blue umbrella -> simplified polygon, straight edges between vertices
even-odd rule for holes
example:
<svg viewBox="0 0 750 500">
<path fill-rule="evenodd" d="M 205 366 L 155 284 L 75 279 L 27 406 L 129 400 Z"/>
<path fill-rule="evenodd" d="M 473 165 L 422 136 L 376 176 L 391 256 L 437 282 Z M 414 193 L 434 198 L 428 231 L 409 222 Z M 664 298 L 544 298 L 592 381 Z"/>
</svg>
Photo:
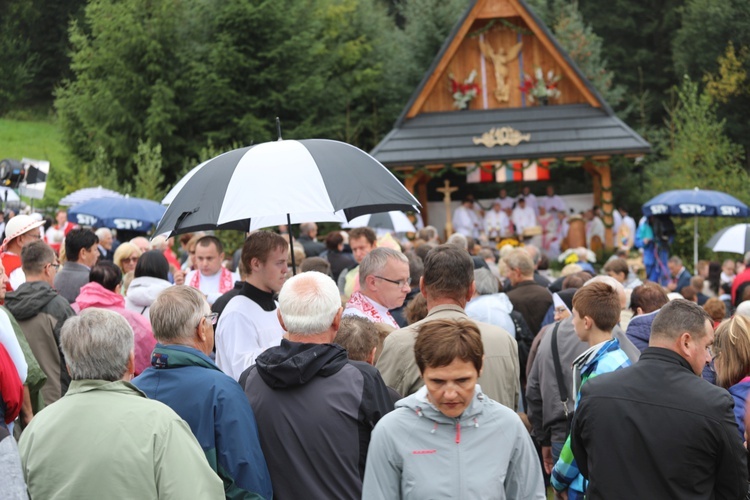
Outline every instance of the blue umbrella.
<svg viewBox="0 0 750 500">
<path fill-rule="evenodd" d="M 645 216 L 660 215 L 691 217 L 695 217 L 694 234 L 694 264 L 697 269 L 698 249 L 697 217 L 747 217 L 749 213 L 748 206 L 732 196 L 723 192 L 707 190 L 701 190 L 697 187 L 692 190 L 674 190 L 663 193 L 646 202 L 642 207 L 642 211 Z"/>
<path fill-rule="evenodd" d="M 91 226 L 96 228 L 103 227 L 124 230 L 143 232 L 149 232 L 159 221 L 166 211 L 165 207 L 154 201 L 138 198 L 132 198 L 127 196 L 123 198 L 104 198 L 94 199 L 77 205 L 69 210 L 69 218 L 73 219 L 80 225 Z"/>
</svg>

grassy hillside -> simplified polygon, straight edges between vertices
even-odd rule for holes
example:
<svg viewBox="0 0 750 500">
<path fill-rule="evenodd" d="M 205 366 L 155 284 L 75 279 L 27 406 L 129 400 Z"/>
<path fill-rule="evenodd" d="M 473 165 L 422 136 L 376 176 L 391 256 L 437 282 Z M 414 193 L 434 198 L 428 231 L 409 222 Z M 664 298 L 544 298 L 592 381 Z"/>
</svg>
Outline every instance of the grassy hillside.
<svg viewBox="0 0 750 500">
<path fill-rule="evenodd" d="M 10 158 L 18 160 L 25 158 L 41 160 L 46 160 L 50 162 L 50 174 L 53 178 L 57 175 L 68 171 L 68 152 L 62 141 L 61 133 L 56 124 L 50 121 L 22 121 L 7 119 L 0 119 L 0 159 Z M 45 201 L 55 202 L 63 193 L 57 193 L 48 181 Z M 34 205 L 38 205 L 37 200 Z"/>
</svg>

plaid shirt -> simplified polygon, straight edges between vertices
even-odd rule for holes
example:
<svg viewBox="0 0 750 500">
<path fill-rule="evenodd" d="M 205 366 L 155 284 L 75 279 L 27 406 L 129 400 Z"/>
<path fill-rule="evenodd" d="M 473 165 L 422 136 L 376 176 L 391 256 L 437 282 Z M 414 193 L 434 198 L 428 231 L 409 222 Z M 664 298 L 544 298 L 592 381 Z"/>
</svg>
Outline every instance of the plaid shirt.
<svg viewBox="0 0 750 500">
<path fill-rule="evenodd" d="M 589 349 L 578 357 L 573 364 L 580 368 L 581 379 L 578 391 L 576 395 L 576 408 L 580 400 L 580 388 L 588 379 L 602 374 L 612 372 L 630 366 L 631 362 L 620 346 L 618 339 L 612 339 Z M 583 493 L 585 490 L 583 477 L 580 473 L 571 449 L 570 434 L 566 440 L 551 475 L 551 483 L 556 490 L 563 491 L 569 488 Z"/>
</svg>

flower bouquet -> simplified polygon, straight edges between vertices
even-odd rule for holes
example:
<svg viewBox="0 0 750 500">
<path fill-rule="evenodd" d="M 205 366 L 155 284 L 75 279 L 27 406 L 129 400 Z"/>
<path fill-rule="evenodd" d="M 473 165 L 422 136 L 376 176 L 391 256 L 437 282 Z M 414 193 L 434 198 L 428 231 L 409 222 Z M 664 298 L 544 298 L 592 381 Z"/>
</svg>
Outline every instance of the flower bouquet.
<svg viewBox="0 0 750 500">
<path fill-rule="evenodd" d="M 474 83 L 477 74 L 476 70 L 472 70 L 467 79 L 463 83 L 459 83 L 454 77 L 452 73 L 449 75 L 450 89 L 454 102 L 454 107 L 461 110 L 468 108 L 469 104 L 477 95 L 480 88 L 478 84 Z"/>
<path fill-rule="evenodd" d="M 556 87 L 562 76 L 556 75 L 551 69 L 545 74 L 540 67 L 536 67 L 533 78 L 524 73 L 524 78 L 520 89 L 523 93 L 528 95 L 529 101 L 533 103 L 536 99 L 545 106 L 549 99 L 559 98 L 562 92 Z"/>
</svg>

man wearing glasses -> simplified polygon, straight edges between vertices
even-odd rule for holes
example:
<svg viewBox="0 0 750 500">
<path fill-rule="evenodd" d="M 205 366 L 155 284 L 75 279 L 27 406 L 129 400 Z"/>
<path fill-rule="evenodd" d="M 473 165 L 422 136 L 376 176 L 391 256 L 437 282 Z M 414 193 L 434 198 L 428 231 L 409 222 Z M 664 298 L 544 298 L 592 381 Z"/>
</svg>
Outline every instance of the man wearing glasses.
<svg viewBox="0 0 750 500">
<path fill-rule="evenodd" d="M 226 498 L 272 498 L 271 481 L 259 440 L 255 416 L 240 385 L 221 371 L 210 358 L 214 344 L 214 328 L 218 314 L 211 312 L 207 302 L 199 291 L 189 286 L 179 285 L 163 290 L 149 310 L 154 335 L 158 342 L 153 352 L 151 366 L 131 382 L 150 398 L 160 401 L 171 408 L 186 421 L 201 445 L 211 466 L 223 480 Z"/>
<path fill-rule="evenodd" d="M 49 245 L 38 239 L 25 245 L 21 251 L 22 269 L 26 277 L 26 282 L 20 285 L 17 290 L 6 294 L 5 305 L 15 317 L 28 341 L 34 355 L 47 377 L 47 382 L 41 390 L 45 405 L 49 405 L 62 397 L 67 391 L 70 379 L 59 345 L 60 333 L 63 323 L 75 314 L 68 301 L 57 293 L 52 286 L 60 264 L 54 252 Z"/>
<path fill-rule="evenodd" d="M 364 317 L 375 323 L 384 323 L 396 328 L 400 327 L 388 310 L 400 307 L 411 289 L 411 284 L 408 258 L 400 252 L 387 248 L 375 248 L 361 262 L 359 268 L 359 276 L 360 290 L 353 293 L 346 305 L 343 316 L 354 315 Z"/>
</svg>

